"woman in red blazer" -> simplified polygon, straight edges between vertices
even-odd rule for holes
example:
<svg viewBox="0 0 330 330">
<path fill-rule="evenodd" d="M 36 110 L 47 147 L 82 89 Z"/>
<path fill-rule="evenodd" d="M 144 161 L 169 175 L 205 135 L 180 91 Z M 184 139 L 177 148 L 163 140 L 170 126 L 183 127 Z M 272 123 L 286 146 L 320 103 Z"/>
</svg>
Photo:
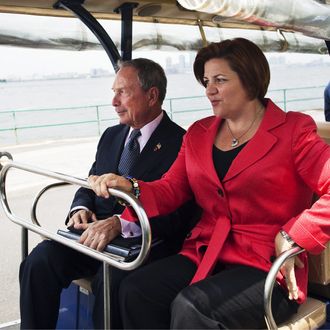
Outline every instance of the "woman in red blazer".
<svg viewBox="0 0 330 330">
<path fill-rule="evenodd" d="M 194 197 L 203 210 L 201 219 L 186 240 L 180 254 L 159 261 L 142 268 L 128 276 L 121 286 L 121 308 L 125 328 L 184 328 L 188 329 L 225 328 L 264 328 L 263 293 L 264 281 L 273 259 L 278 254 L 296 244 L 313 253 L 321 252 L 330 236 L 330 149 L 316 133 L 316 125 L 309 116 L 295 112 L 285 113 L 270 100 L 265 98 L 270 78 L 269 68 L 266 58 L 256 45 L 242 37 L 209 45 L 198 52 L 194 65 L 196 79 L 205 86 L 207 95 L 213 107 L 214 115 L 196 122 L 187 130 L 181 150 L 176 161 L 164 177 L 158 181 L 147 183 L 108 174 L 98 177 L 90 177 L 91 186 L 99 196 L 108 197 L 107 187 L 120 188 L 138 195 L 149 217 L 170 213 L 185 202 Z M 294 262 L 288 263 L 280 275 L 273 294 L 273 313 L 277 322 L 282 322 L 295 312 L 299 303 L 305 301 L 307 286 L 307 255 L 300 255 Z M 321 198 L 311 207 L 313 192 Z M 134 220 L 134 216 L 128 211 L 122 216 Z"/>
</svg>

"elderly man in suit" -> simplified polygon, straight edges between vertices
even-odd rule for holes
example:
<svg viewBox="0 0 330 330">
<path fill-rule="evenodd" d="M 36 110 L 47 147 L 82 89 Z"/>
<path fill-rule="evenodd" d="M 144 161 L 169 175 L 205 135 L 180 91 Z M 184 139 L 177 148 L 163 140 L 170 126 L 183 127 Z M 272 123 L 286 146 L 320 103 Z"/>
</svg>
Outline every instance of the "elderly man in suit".
<svg viewBox="0 0 330 330">
<path fill-rule="evenodd" d="M 161 108 L 166 92 L 166 77 L 162 68 L 153 61 L 145 59 L 136 59 L 121 63 L 113 85 L 114 96 L 112 103 L 120 119 L 120 125 L 108 128 L 103 134 L 98 145 L 95 161 L 90 171 L 89 175 L 100 175 L 111 172 L 133 176 L 150 182 L 159 178 L 167 171 L 178 154 L 185 131 L 173 122 Z M 20 290 L 21 327 L 25 329 L 40 328 L 55 328 L 57 322 L 61 291 L 70 284 L 72 280 L 86 276 L 96 275 L 92 287 L 96 298 L 93 317 L 96 328 L 103 328 L 103 292 L 102 267 L 100 262 L 58 243 L 49 240 L 41 242 L 22 263 L 20 269 Z M 80 239 L 81 243 L 102 252 L 107 243 L 119 235 L 126 237 L 139 235 L 140 227 L 136 224 L 119 219 L 124 207 L 114 198 L 106 199 L 98 197 L 92 190 L 80 188 L 74 198 L 67 221 L 67 225 L 84 231 Z M 161 219 L 159 217 L 151 220 L 152 235 L 162 237 L 165 242 L 159 252 L 155 251 L 150 259 L 156 259 L 176 252 L 189 229 L 184 217 L 189 217 L 193 209 L 189 206 Z M 118 311 L 117 292 L 121 280 L 127 272 L 114 269 L 111 287 L 112 328 L 121 328 L 121 322 Z M 128 153 L 136 154 L 128 160 Z"/>
</svg>

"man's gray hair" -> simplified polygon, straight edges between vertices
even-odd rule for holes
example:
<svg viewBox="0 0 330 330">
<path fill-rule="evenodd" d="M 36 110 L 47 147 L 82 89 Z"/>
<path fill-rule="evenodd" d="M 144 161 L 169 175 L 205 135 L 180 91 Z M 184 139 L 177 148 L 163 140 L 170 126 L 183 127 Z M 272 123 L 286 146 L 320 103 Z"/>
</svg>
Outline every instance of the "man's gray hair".
<svg viewBox="0 0 330 330">
<path fill-rule="evenodd" d="M 159 97 L 158 99 L 161 105 L 162 104 L 166 94 L 167 83 L 167 79 L 164 71 L 162 67 L 157 63 L 149 59 L 143 58 L 138 58 L 130 60 L 124 61 L 119 61 L 118 65 L 119 69 L 126 67 L 132 67 L 136 69 L 138 73 L 138 78 L 141 85 L 141 88 L 145 91 L 149 90 L 152 87 L 156 87 L 159 92 Z"/>
</svg>

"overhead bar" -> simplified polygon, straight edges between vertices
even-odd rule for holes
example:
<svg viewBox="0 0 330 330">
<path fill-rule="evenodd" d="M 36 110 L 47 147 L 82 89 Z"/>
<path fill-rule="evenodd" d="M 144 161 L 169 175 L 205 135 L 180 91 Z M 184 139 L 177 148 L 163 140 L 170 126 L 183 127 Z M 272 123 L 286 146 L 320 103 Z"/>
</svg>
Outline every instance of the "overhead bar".
<svg viewBox="0 0 330 330">
<path fill-rule="evenodd" d="M 137 7 L 139 3 L 129 2 L 123 4 L 114 10 L 116 14 L 117 13 L 121 13 L 121 54 L 122 58 L 124 61 L 133 59 L 132 58 L 132 31 L 133 13 L 133 9 Z"/>
<path fill-rule="evenodd" d="M 119 71 L 117 63 L 121 58 L 116 46 L 110 37 L 99 22 L 82 6 L 83 0 L 59 0 L 52 6 L 56 9 L 62 8 L 67 10 L 71 12 L 85 24 L 97 38 L 105 50 L 111 61 L 115 72 Z"/>
</svg>

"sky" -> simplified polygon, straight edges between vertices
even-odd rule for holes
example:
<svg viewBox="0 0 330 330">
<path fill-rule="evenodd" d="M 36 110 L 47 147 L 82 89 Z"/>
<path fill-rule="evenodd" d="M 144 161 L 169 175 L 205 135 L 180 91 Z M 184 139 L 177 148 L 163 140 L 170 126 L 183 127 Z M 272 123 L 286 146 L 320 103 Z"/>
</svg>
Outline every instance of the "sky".
<svg viewBox="0 0 330 330">
<path fill-rule="evenodd" d="M 70 72 L 84 73 L 88 72 L 93 68 L 103 68 L 110 71 L 112 70 L 111 63 L 104 51 L 88 51 L 80 52 L 57 50 L 42 50 L 23 48 L 2 46 L 0 49 L 1 58 L 0 65 L 0 77 L 19 76 L 23 77 L 35 74 L 52 74 Z"/>
<path fill-rule="evenodd" d="M 41 50 L 24 48 L 0 46 L 0 79 L 4 79 L 12 77 L 29 77 L 35 75 L 42 75 L 77 72 L 78 73 L 88 73 L 93 69 L 102 69 L 113 72 L 111 63 L 105 51 L 100 50 L 80 51 L 46 50 Z M 266 55 L 270 61 L 274 58 L 284 58 L 287 64 L 294 63 L 309 63 L 320 60 L 330 63 L 330 56 L 311 54 L 295 54 L 267 53 Z M 190 57 L 188 52 L 138 51 L 133 53 L 133 57 L 148 57 L 155 60 L 165 67 L 165 62 L 167 57 L 171 57 L 173 63 L 178 62 L 179 56 L 183 54 L 186 58 Z"/>
<path fill-rule="evenodd" d="M 0 46 L 0 80 L 2 77 L 19 76 L 25 77 L 35 74 L 52 74 L 69 72 L 86 73 L 93 69 L 103 69 L 113 73 L 112 65 L 105 51 L 101 50 L 77 51 L 49 50 L 41 50 L 13 47 Z M 133 53 L 133 57 L 148 57 L 153 59 L 165 67 L 166 57 L 170 56 L 174 63 L 178 61 L 179 56 L 183 54 L 188 57 L 188 52 L 181 52 L 139 51 Z"/>
</svg>

